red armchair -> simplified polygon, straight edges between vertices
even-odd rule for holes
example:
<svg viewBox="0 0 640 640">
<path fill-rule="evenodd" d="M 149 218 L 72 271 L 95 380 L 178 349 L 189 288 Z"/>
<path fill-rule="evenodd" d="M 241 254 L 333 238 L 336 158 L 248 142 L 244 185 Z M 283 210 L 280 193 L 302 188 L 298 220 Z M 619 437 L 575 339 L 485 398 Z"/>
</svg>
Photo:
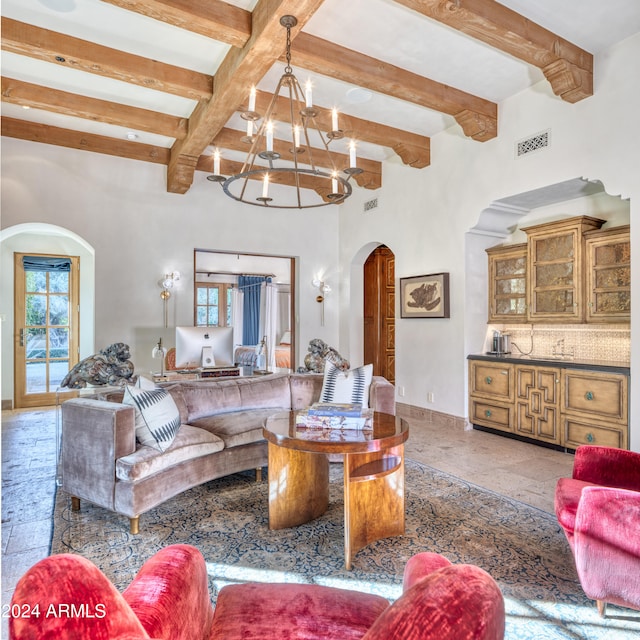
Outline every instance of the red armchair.
<svg viewBox="0 0 640 640">
<path fill-rule="evenodd" d="M 557 484 L 555 496 L 555 509 L 558 520 L 564 531 L 573 554 L 579 579 L 585 594 L 596 601 L 601 615 L 605 614 L 606 602 L 640 610 L 640 453 L 606 447 L 583 445 L 576 450 L 572 478 L 561 478 Z"/>
<path fill-rule="evenodd" d="M 95 565 L 81 556 L 70 554 L 61 554 L 47 557 L 30 568 L 17 584 L 11 603 L 9 626 L 10 640 L 76 640 L 80 637 L 95 640 L 136 640 L 150 638 L 169 640 L 207 640 L 209 635 L 213 611 L 209 594 L 205 561 L 199 551 L 189 545 L 173 545 L 161 550 L 146 562 L 128 588 L 121 595 Z"/>
<path fill-rule="evenodd" d="M 473 565 L 452 565 L 446 558 L 434 553 L 419 553 L 408 561 L 404 574 L 403 595 L 392 604 L 380 596 L 313 584 L 283 584 L 251 583 L 225 586 L 220 590 L 214 614 L 207 587 L 206 565 L 198 550 L 187 545 L 173 545 L 162 550 L 145 563 L 129 587 L 121 595 L 95 565 L 78 555 L 64 554 L 51 556 L 34 565 L 19 581 L 11 603 L 10 638 L 17 640 L 75 640 L 81 638 L 96 640 L 138 640 L 152 638 L 159 640 L 403 640 L 500 640 L 504 637 L 505 619 L 504 601 L 498 586 L 488 573 Z"/>
<path fill-rule="evenodd" d="M 404 576 L 403 595 L 391 605 L 383 597 L 343 589 L 307 584 L 264 584 L 250 583 L 223 587 L 218 596 L 210 640 L 353 640 L 499 640 L 504 637 L 505 621 L 504 601 L 498 586 L 488 573 L 473 565 L 453 565 L 444 557 L 431 553 L 420 553 L 408 560 Z"/>
</svg>

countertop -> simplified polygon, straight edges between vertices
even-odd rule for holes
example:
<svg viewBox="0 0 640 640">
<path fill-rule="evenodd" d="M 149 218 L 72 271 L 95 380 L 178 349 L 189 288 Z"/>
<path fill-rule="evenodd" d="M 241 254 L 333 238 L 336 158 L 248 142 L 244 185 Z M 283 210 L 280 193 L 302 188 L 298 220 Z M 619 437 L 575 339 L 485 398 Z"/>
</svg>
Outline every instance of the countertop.
<svg viewBox="0 0 640 640">
<path fill-rule="evenodd" d="M 605 371 L 609 373 L 620 373 L 628 376 L 630 373 L 630 363 L 598 360 L 586 360 L 575 358 L 559 357 L 538 355 L 502 354 L 498 354 L 469 354 L 467 359 L 520 364 L 527 363 L 544 366 L 555 366 L 559 368 L 566 368 L 599 371 Z"/>
</svg>

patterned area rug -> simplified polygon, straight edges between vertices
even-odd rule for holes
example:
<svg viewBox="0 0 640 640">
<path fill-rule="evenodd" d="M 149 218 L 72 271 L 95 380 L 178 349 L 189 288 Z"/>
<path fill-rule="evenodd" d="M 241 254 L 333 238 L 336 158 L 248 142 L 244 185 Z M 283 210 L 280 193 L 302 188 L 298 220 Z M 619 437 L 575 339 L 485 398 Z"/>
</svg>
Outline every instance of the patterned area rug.
<svg viewBox="0 0 640 640">
<path fill-rule="evenodd" d="M 498 583 L 505 597 L 507 614 L 507 639 L 602 639 L 640 637 L 640 612 L 610 606 L 606 620 L 599 617 L 594 603 L 585 597 L 576 576 L 573 560 L 562 531 L 552 515 L 418 463 L 406 461 L 406 535 L 374 542 L 356 554 L 351 572 L 344 569 L 342 466 L 331 464 L 331 505 L 321 518 L 296 528 L 274 531 L 268 529 L 268 482 L 256 483 L 252 473 L 236 474 L 195 488 L 140 516 L 140 535 L 129 535 L 127 519 L 84 502 L 80 512 L 71 512 L 69 497 L 62 491 L 57 492 L 51 553 L 75 552 L 88 558 L 101 568 L 121 591 L 127 586 L 143 562 L 161 548 L 174 543 L 189 543 L 200 549 L 208 564 L 212 599 L 224 584 L 250 580 L 269 582 L 312 582 L 381 594 L 391 600 L 400 596 L 403 568 L 410 555 L 426 550 L 442 553 L 454 563 L 472 563 L 486 569 Z"/>
</svg>

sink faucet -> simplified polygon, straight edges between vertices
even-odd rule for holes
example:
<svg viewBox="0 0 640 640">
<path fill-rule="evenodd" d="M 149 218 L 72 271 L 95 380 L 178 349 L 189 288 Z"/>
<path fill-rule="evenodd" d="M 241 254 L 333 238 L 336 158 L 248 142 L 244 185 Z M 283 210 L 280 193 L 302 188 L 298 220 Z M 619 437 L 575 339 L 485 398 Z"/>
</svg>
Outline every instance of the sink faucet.
<svg viewBox="0 0 640 640">
<path fill-rule="evenodd" d="M 573 357 L 574 353 L 573 347 L 565 351 L 565 339 L 561 337 L 557 342 L 552 348 L 552 355 L 560 357 L 569 356 Z"/>
</svg>

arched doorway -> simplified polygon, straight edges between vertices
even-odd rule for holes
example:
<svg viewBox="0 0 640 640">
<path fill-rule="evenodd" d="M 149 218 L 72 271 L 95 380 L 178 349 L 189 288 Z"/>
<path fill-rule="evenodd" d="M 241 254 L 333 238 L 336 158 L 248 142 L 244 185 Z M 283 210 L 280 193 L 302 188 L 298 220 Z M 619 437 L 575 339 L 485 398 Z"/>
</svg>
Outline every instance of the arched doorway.
<svg viewBox="0 0 640 640">
<path fill-rule="evenodd" d="M 363 266 L 363 275 L 364 291 L 363 306 L 364 362 L 373 364 L 373 373 L 384 377 L 395 385 L 395 257 L 392 251 L 385 245 L 380 245 L 369 255 Z"/>
</svg>

